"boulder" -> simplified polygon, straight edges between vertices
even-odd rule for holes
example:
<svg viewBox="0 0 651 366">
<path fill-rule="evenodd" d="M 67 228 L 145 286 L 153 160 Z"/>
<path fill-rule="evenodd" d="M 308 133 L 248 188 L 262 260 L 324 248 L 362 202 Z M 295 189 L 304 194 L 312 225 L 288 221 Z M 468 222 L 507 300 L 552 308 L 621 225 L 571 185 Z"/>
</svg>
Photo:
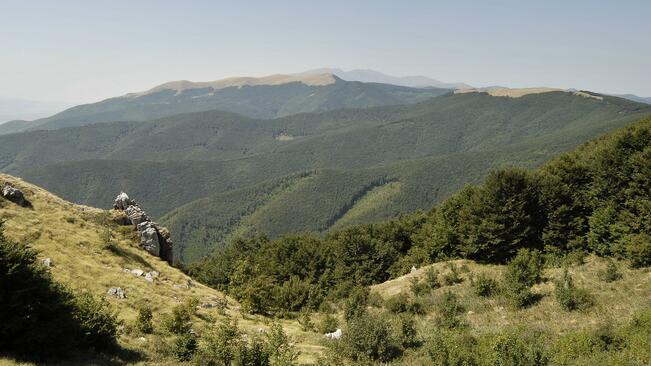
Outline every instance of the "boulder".
<svg viewBox="0 0 651 366">
<path fill-rule="evenodd" d="M 124 291 L 119 287 L 111 287 L 107 292 L 107 294 L 115 297 L 119 299 L 125 299 L 126 297 L 126 295 Z"/>
<path fill-rule="evenodd" d="M 22 207 L 31 207 L 31 203 L 26 199 L 22 191 L 12 185 L 8 182 L 5 182 L 0 192 L 1 195 L 8 200 Z"/>
<path fill-rule="evenodd" d="M 141 239 L 140 246 L 151 254 L 157 256 L 171 264 L 173 263 L 173 244 L 169 230 L 161 225 L 154 223 L 138 205 L 134 200 L 130 199 L 126 193 L 122 192 L 115 198 L 114 207 L 113 221 L 119 224 L 130 224 L 135 227 Z"/>
<path fill-rule="evenodd" d="M 144 272 L 143 270 L 139 269 L 133 269 L 129 272 L 132 274 L 136 276 L 142 276 Z"/>
<path fill-rule="evenodd" d="M 136 228 L 141 223 L 150 221 L 149 217 L 145 213 L 139 206 L 134 204 L 129 206 L 124 210 L 131 222 Z"/>
<path fill-rule="evenodd" d="M 113 207 L 118 210 L 125 210 L 130 206 L 135 204 L 135 202 L 129 198 L 129 197 L 125 192 L 121 192 L 115 199 Z"/>
<path fill-rule="evenodd" d="M 46 258 L 42 260 L 43 265 L 47 267 L 52 267 L 53 265 L 51 258 Z"/>
<path fill-rule="evenodd" d="M 342 330 L 340 329 L 338 329 L 334 332 L 325 334 L 324 337 L 328 339 L 337 340 L 341 338 L 343 334 Z"/>
<path fill-rule="evenodd" d="M 145 228 L 141 233 L 141 241 L 140 246 L 144 249 L 151 254 L 155 256 L 160 256 L 160 247 L 159 236 L 157 230 L 152 226 Z"/>
</svg>

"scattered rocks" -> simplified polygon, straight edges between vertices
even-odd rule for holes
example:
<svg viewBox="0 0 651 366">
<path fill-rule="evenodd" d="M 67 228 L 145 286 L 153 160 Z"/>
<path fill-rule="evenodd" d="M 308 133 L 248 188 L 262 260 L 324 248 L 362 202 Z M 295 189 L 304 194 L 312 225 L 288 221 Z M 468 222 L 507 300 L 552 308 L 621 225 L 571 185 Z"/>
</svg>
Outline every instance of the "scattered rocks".
<svg viewBox="0 0 651 366">
<path fill-rule="evenodd" d="M 323 336 L 328 339 L 337 340 L 341 338 L 343 334 L 342 330 L 341 329 L 337 329 L 335 332 L 327 333 Z"/>
<path fill-rule="evenodd" d="M 142 276 L 144 272 L 143 270 L 139 269 L 133 269 L 129 272 L 132 272 L 130 273 L 136 276 Z"/>
<path fill-rule="evenodd" d="M 116 198 L 113 206 L 116 212 L 114 214 L 114 221 L 121 224 L 132 224 L 140 236 L 140 246 L 152 255 L 159 257 L 172 265 L 173 259 L 173 243 L 171 239 L 171 235 L 168 229 L 152 221 L 133 199 L 132 201 L 126 193 L 121 192 Z"/>
<path fill-rule="evenodd" d="M 158 277 L 159 273 L 155 271 L 150 271 L 152 272 L 147 272 L 144 277 L 147 281 L 151 282 L 155 281 L 153 280 Z"/>
<path fill-rule="evenodd" d="M 31 203 L 26 199 L 22 191 L 14 186 L 9 182 L 5 182 L 2 187 L 0 193 L 3 197 L 12 202 L 22 207 L 32 207 Z"/>
<path fill-rule="evenodd" d="M 42 260 L 43 265 L 47 267 L 53 267 L 53 263 L 51 259 L 52 258 L 46 258 Z"/>
<path fill-rule="evenodd" d="M 107 294 L 115 297 L 119 299 L 124 299 L 127 297 L 125 292 L 119 287 L 111 287 L 107 292 Z"/>
</svg>

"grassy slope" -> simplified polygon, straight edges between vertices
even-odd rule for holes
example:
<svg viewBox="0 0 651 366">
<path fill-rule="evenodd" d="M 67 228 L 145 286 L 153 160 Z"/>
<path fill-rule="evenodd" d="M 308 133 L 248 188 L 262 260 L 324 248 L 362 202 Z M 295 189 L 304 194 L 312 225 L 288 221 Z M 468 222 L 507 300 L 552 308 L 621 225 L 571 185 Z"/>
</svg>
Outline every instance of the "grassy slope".
<svg viewBox="0 0 651 366">
<path fill-rule="evenodd" d="M 470 277 L 484 274 L 499 280 L 505 266 L 479 264 L 466 260 L 435 263 L 403 276 L 371 287 L 371 291 L 386 299 L 401 293 L 411 294 L 410 283 L 412 277 L 423 279 L 428 268 L 436 269 L 442 275 L 448 272 L 450 263 L 467 270 L 461 276 L 465 280 L 461 283 L 436 289 L 421 297 L 427 311 L 424 315 L 417 316 L 417 322 L 420 334 L 431 334 L 436 331 L 434 324 L 438 315 L 434 305 L 440 301 L 446 291 L 451 291 L 459 296 L 460 303 L 466 311 L 461 317 L 473 334 L 494 333 L 505 329 L 518 327 L 546 332 L 553 338 L 574 331 L 593 331 L 608 326 L 620 326 L 628 322 L 634 315 L 651 306 L 651 272 L 650 268 L 630 269 L 625 262 L 616 262 L 624 278 L 611 283 L 605 282 L 599 279 L 598 273 L 606 268 L 607 260 L 594 256 L 588 256 L 584 263 L 571 266 L 569 271 L 578 287 L 586 288 L 594 297 L 595 305 L 587 310 L 569 312 L 561 310 L 554 297 L 554 280 L 562 276 L 562 268 L 551 268 L 546 270 L 543 282 L 534 286 L 533 291 L 542 295 L 541 301 L 528 308 L 517 310 L 511 307 L 506 300 L 500 297 L 486 298 L 479 297 L 472 292 Z M 426 365 L 429 361 L 426 355 L 415 353 L 407 353 L 401 364 Z"/>
<path fill-rule="evenodd" d="M 171 312 L 172 307 L 192 297 L 199 299 L 200 303 L 213 302 L 212 298 L 222 298 L 224 294 L 195 282 L 188 288 L 189 277 L 166 263 L 138 248 L 130 227 L 119 227 L 106 223 L 107 212 L 94 208 L 75 205 L 59 198 L 42 189 L 11 176 L 0 174 L 0 182 L 9 181 L 24 191 L 33 205 L 33 209 L 22 208 L 0 197 L 0 219 L 5 221 L 5 235 L 13 240 L 28 243 L 39 251 L 42 258 L 51 258 L 54 265 L 51 269 L 55 279 L 77 290 L 87 290 L 99 296 L 106 297 L 119 313 L 119 317 L 129 323 L 135 319 L 137 306 L 146 302 L 153 307 L 155 325 L 160 322 L 162 315 Z M 301 332 L 297 323 L 293 321 L 282 321 L 286 331 L 299 341 L 298 348 L 303 352 L 302 359 L 306 361 L 311 360 L 320 349 L 318 335 Z M 144 354 L 143 362 L 167 363 L 159 357 L 154 348 L 158 336 L 147 336 L 148 342 L 139 341 L 137 335 L 123 334 L 120 338 L 120 344 Z M 268 320 L 261 317 L 243 317 L 236 302 L 229 298 L 229 307 L 226 314 L 239 320 L 239 326 L 251 333 L 266 327 Z M 210 318 L 219 319 L 223 317 L 214 310 L 201 308 L 194 320 L 195 328 L 199 330 L 211 326 Z M 122 270 L 126 268 L 161 272 L 153 284 Z M 107 288 L 117 286 L 125 290 L 128 299 L 119 300 L 106 295 Z M 118 252 L 106 250 L 103 244 L 107 229 L 117 243 Z M 0 359 L 0 363 L 13 363 L 9 360 Z"/>
</svg>

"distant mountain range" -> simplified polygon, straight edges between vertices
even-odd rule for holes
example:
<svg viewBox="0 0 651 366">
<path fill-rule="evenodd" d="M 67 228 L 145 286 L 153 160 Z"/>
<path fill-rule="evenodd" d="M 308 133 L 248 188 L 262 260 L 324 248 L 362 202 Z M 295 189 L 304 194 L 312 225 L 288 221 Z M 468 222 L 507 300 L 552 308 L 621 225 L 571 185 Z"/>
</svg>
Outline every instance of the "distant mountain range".
<svg viewBox="0 0 651 366">
<path fill-rule="evenodd" d="M 69 107 L 73 104 L 62 102 L 48 102 L 9 98 L 0 97 L 0 124 L 14 120 L 31 120 L 46 117 L 60 111 L 65 108 Z"/>
<path fill-rule="evenodd" d="M 253 118 L 275 118 L 299 113 L 320 112 L 344 108 L 363 108 L 379 106 L 413 103 L 450 92 L 450 89 L 434 88 L 413 88 L 394 85 L 343 80 L 331 74 L 303 74 L 299 75 L 276 75 L 260 78 L 245 77 L 231 78 L 209 82 L 176 81 L 163 84 L 146 91 L 108 99 L 97 103 L 82 105 L 71 108 L 50 117 L 28 122 L 20 121 L 5 125 L 0 125 L 0 134 L 34 130 L 46 130 L 87 125 L 102 122 L 125 121 L 143 121 L 177 114 L 213 110 L 219 110 L 236 113 Z"/>
<path fill-rule="evenodd" d="M 647 104 L 651 104 L 651 97 L 641 97 L 636 95 L 630 94 L 621 94 L 617 95 L 613 95 L 623 98 L 638 102 Z"/>
<path fill-rule="evenodd" d="M 337 68 L 323 68 L 306 71 L 302 74 L 322 74 L 324 73 L 332 74 L 344 80 L 365 82 L 370 83 L 381 83 L 420 88 L 428 87 L 432 87 L 450 89 L 458 89 L 473 88 L 465 83 L 455 82 L 443 82 L 424 76 L 404 76 L 400 77 L 388 75 L 377 71 L 366 69 L 358 69 L 347 71 Z"/>
<path fill-rule="evenodd" d="M 545 89 L 493 90 L 500 97 L 484 92 L 449 93 L 412 104 L 296 114 L 276 119 L 252 118 L 224 111 L 207 111 L 181 114 L 148 121 L 106 123 L 48 131 L 33 131 L 0 137 L 0 170 L 24 177 L 72 201 L 103 207 L 122 189 L 139 201 L 148 213 L 172 228 L 180 255 L 188 262 L 198 259 L 234 236 L 260 231 L 274 237 L 290 232 L 303 231 L 323 232 L 355 223 L 376 221 L 405 212 L 428 208 L 465 184 L 480 181 L 490 169 L 504 165 L 537 166 L 558 153 L 651 113 L 651 106 L 622 99 L 585 92 L 554 91 Z M 368 91 L 368 85 L 386 88 L 385 84 L 337 81 L 347 89 L 350 85 Z M 167 89 L 163 93 L 176 94 L 175 90 Z"/>
</svg>

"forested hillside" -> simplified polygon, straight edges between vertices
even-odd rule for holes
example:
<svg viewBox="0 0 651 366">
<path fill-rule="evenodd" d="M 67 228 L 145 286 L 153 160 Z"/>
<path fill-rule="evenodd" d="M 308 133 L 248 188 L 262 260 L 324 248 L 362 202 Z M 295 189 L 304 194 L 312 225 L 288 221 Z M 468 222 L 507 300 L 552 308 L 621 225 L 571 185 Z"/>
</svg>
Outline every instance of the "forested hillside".
<svg viewBox="0 0 651 366">
<path fill-rule="evenodd" d="M 527 167 L 538 166 L 553 156 L 651 112 L 651 107 L 614 97 L 592 97 L 565 92 L 548 92 L 515 98 L 491 96 L 483 93 L 444 95 L 418 104 L 302 114 L 271 120 L 252 119 L 225 112 L 213 111 L 180 115 L 147 122 L 110 123 L 52 131 L 37 131 L 0 137 L 0 163 L 4 171 L 23 176 L 75 202 L 101 206 L 112 199 L 118 188 L 136 197 L 149 212 L 174 228 L 175 240 L 183 244 L 180 252 L 185 260 L 196 260 L 237 233 L 265 232 L 274 237 L 284 233 L 310 231 L 322 232 L 349 224 L 376 221 L 431 206 L 467 183 L 478 183 L 491 168 L 513 165 Z"/>
<path fill-rule="evenodd" d="M 344 338 L 329 345 L 327 360 L 333 364 L 377 362 L 489 365 L 495 364 L 534 365 L 581 365 L 644 364 L 651 361 L 650 284 L 647 268 L 651 265 L 651 118 L 647 118 L 557 157 L 537 170 L 503 169 L 491 172 L 482 184 L 467 186 L 427 212 L 403 216 L 383 223 L 358 225 L 331 232 L 323 238 L 309 234 L 284 236 L 273 241 L 261 234 L 235 240 L 209 258 L 190 265 L 189 274 L 236 297 L 251 313 L 274 314 L 296 311 L 322 311 L 343 298 Z M 396 279 L 374 287 L 370 294 L 364 287 L 392 279 Z"/>
</svg>

